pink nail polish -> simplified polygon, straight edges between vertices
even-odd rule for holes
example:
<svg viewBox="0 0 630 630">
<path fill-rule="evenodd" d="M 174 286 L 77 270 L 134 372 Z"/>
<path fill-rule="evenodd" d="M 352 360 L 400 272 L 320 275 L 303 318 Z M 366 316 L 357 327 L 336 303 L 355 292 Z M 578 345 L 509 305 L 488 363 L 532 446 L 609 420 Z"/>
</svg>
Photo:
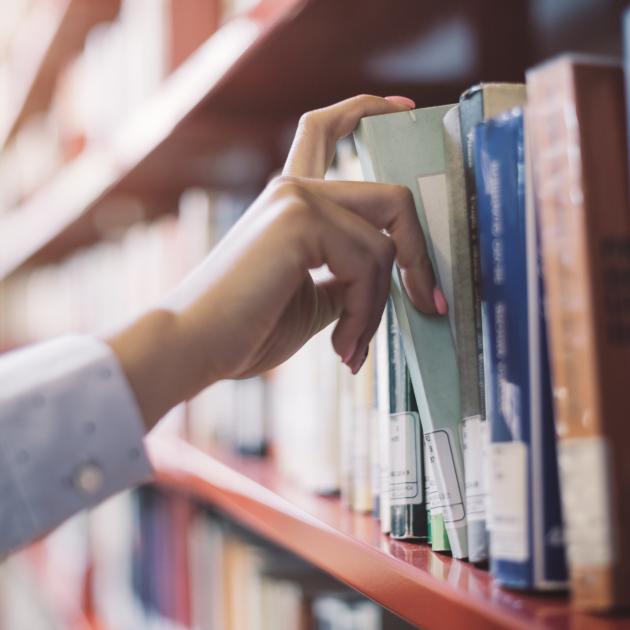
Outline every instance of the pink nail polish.
<svg viewBox="0 0 630 630">
<path fill-rule="evenodd" d="M 410 109 L 415 109 L 416 105 L 414 101 L 408 97 L 400 96 L 386 96 L 385 99 L 393 103 L 405 106 Z"/>
<path fill-rule="evenodd" d="M 446 315 L 448 311 L 448 305 L 445 298 L 443 293 L 440 288 L 436 286 L 433 291 L 433 296 L 434 302 L 437 312 L 441 315 Z"/>
</svg>

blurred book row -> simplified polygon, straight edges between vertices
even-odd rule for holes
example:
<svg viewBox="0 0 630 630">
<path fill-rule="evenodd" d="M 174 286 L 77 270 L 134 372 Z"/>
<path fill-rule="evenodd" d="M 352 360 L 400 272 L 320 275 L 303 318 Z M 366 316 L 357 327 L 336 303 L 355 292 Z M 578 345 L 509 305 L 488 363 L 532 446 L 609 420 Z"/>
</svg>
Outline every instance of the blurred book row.
<svg viewBox="0 0 630 630">
<path fill-rule="evenodd" d="M 77 618 L 77 612 L 62 602 L 83 602 L 86 620 L 99 620 L 92 626 L 121 630 L 140 628 L 164 630 L 405 630 L 411 627 L 394 615 L 291 554 L 249 533 L 223 517 L 181 496 L 147 487 L 114 497 L 88 515 L 77 516 L 41 544 L 30 558 L 19 556 L 12 558 L 0 571 L 0 627 L 39 630 L 55 628 L 82 627 Z M 32 584 L 28 565 L 37 564 L 37 554 L 56 560 L 55 568 L 40 567 L 39 584 Z M 38 605 L 42 591 L 53 593 L 56 601 Z M 31 588 L 41 593 L 33 599 Z"/>
<path fill-rule="evenodd" d="M 112 136 L 126 119 L 157 91 L 163 82 L 223 24 L 256 5 L 256 0 L 85 0 L 11 0 L 3 10 L 3 26 L 0 30 L 0 193 L 0 212 L 9 210 L 25 200 L 59 171 L 63 164 L 80 154 L 86 146 L 97 145 Z M 36 67 L 40 47 L 45 48 L 47 41 L 54 47 L 50 54 L 56 66 L 45 76 L 29 82 L 29 69 Z M 12 126 L 18 117 L 20 123 L 16 130 Z"/>
</svg>

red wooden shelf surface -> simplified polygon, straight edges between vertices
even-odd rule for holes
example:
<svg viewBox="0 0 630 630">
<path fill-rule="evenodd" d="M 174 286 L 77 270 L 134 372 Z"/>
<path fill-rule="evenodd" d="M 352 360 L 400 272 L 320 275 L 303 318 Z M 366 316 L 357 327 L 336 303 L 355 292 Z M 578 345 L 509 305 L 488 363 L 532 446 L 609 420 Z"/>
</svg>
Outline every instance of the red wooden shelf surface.
<svg viewBox="0 0 630 630">
<path fill-rule="evenodd" d="M 204 452 L 178 437 L 155 435 L 148 441 L 159 484 L 184 492 L 197 499 L 209 502 L 257 533 L 290 550 L 414 624 L 423 628 L 484 630 L 489 628 L 599 630 L 630 628 L 630 618 L 603 618 L 577 613 L 571 609 L 564 595 L 531 595 L 504 590 L 496 585 L 487 572 L 471 565 L 431 551 L 428 546 L 397 542 L 381 534 L 378 524 L 372 517 L 352 513 L 343 507 L 338 499 L 319 497 L 301 490 L 280 475 L 270 460 L 246 458 L 218 450 Z"/>
</svg>

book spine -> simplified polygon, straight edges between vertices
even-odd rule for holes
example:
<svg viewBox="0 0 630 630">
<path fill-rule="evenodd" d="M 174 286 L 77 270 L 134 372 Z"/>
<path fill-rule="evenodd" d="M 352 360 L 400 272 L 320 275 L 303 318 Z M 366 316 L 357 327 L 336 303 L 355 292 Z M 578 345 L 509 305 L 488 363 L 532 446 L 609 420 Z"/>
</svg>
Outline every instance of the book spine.
<svg viewBox="0 0 630 630">
<path fill-rule="evenodd" d="M 397 320 L 393 305 L 389 305 L 389 312 L 391 317 L 389 331 L 390 361 L 390 407 L 388 432 L 389 438 L 389 466 L 388 499 L 390 510 L 389 524 L 391 537 L 397 539 L 407 539 L 426 540 L 428 536 L 428 516 L 425 495 L 425 477 L 422 426 L 416 408 L 406 361 L 404 354 Z"/>
<path fill-rule="evenodd" d="M 390 533 L 389 476 L 390 472 L 389 459 L 389 424 L 390 402 L 390 348 L 389 329 L 391 318 L 391 301 L 388 300 L 376 335 L 376 379 L 378 424 L 377 430 L 378 434 L 378 490 L 379 494 L 378 503 L 378 516 L 381 526 L 381 531 L 385 534 Z"/>
<path fill-rule="evenodd" d="M 561 490 L 573 600 L 579 608 L 599 611 L 630 605 L 630 540 L 630 503 L 627 499 L 627 489 L 630 485 L 630 460 L 627 456 L 628 433 L 627 412 L 627 370 L 630 363 L 630 217 L 628 205 L 627 162 L 622 70 L 613 64 L 581 62 L 565 57 L 527 72 L 528 99 L 542 245 L 558 443 Z"/>
<path fill-rule="evenodd" d="M 529 478 L 530 436 L 530 417 L 528 353 L 528 326 L 527 309 L 523 309 L 523 297 L 527 295 L 525 247 L 522 115 L 490 120 L 477 126 L 475 132 L 475 164 L 478 212 L 482 321 L 486 359 L 486 410 L 490 431 L 490 473 L 489 484 L 490 508 L 489 517 L 492 573 L 499 582 L 510 587 L 533 588 L 530 515 L 533 508 Z"/>
<path fill-rule="evenodd" d="M 486 496 L 485 459 L 488 436 L 486 428 L 483 339 L 481 316 L 479 242 L 478 231 L 477 202 L 474 163 L 474 126 L 483 120 L 483 93 L 480 89 L 462 95 L 459 106 L 459 116 L 460 138 L 463 166 L 466 210 L 465 216 L 458 223 L 456 228 L 461 235 L 460 241 L 466 238 L 470 258 L 463 263 L 469 265 L 472 314 L 467 317 L 466 325 L 474 327 L 474 349 L 476 365 L 474 369 L 477 381 L 478 413 L 470 413 L 463 422 L 464 461 L 466 476 L 466 486 L 468 529 L 469 561 L 476 563 L 488 561 L 488 536 L 486 518 Z"/>
<path fill-rule="evenodd" d="M 418 413 L 409 411 L 390 414 L 390 487 L 391 525 L 391 537 L 396 539 L 411 540 L 426 540 L 428 535 L 427 528 L 427 517 L 424 487 L 424 461 L 422 429 Z"/>
<path fill-rule="evenodd" d="M 531 401 L 531 451 L 530 472 L 532 492 L 535 508 L 532 517 L 532 527 L 534 570 L 534 581 L 537 588 L 547 590 L 567 589 L 568 582 L 559 479 L 548 340 L 544 304 L 544 292 L 540 236 L 537 218 L 528 116 L 526 111 L 524 115 L 525 135 L 525 227 L 527 273 L 530 397 Z"/>
<path fill-rule="evenodd" d="M 449 223 L 453 288 L 453 298 L 449 308 L 453 315 L 459 376 L 462 417 L 462 438 L 464 461 L 468 544 L 469 560 L 476 562 L 484 560 L 487 554 L 487 537 L 485 517 L 485 484 L 483 472 L 483 441 L 486 427 L 482 413 L 482 399 L 480 393 L 480 379 L 474 297 L 470 227 L 466 195 L 459 109 L 457 105 L 444 116 L 443 126 L 448 195 Z"/>
</svg>

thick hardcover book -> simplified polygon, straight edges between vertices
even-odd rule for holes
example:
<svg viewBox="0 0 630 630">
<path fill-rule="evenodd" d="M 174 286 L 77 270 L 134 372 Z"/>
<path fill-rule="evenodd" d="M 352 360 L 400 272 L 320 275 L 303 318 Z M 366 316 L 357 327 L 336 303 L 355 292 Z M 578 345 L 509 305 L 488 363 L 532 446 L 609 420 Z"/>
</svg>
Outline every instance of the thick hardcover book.
<svg viewBox="0 0 630 630">
<path fill-rule="evenodd" d="M 435 452 L 436 464 L 436 480 L 442 501 L 443 516 L 454 556 L 460 558 L 467 556 L 466 519 L 464 499 L 463 459 L 460 432 L 461 417 L 458 372 L 454 343 L 447 318 L 421 314 L 411 303 L 402 284 L 399 272 L 394 270 L 392 285 L 392 296 L 425 436 L 430 436 Z M 413 194 L 419 219 L 425 233 L 429 254 L 436 268 L 436 261 L 428 227 L 426 204 L 436 211 L 446 212 L 445 201 L 446 184 L 442 119 L 451 106 L 444 106 L 363 118 L 355 132 L 355 139 L 364 175 L 369 180 L 407 186 Z"/>
<path fill-rule="evenodd" d="M 469 557 L 471 562 L 485 562 L 488 558 L 488 540 L 486 522 L 486 467 L 488 438 L 485 421 L 484 357 L 479 288 L 479 260 L 476 189 L 474 167 L 474 127 L 481 122 L 523 104 L 525 99 L 525 87 L 521 84 L 497 83 L 485 83 L 474 86 L 462 94 L 459 105 L 460 141 L 463 161 L 466 210 L 458 212 L 454 205 L 456 223 L 451 222 L 452 238 L 455 247 L 463 253 L 467 239 L 470 259 L 462 260 L 458 257 L 458 266 L 454 268 L 454 282 L 456 286 L 456 317 L 462 327 L 458 333 L 464 345 L 472 335 L 474 339 L 477 364 L 476 369 L 469 365 L 459 368 L 477 381 L 479 409 L 476 414 L 476 398 L 467 386 L 467 393 L 462 402 L 464 417 L 463 431 L 464 435 Z M 447 132 L 451 139 L 448 145 L 457 152 L 453 137 L 454 121 L 447 119 Z M 458 302 L 461 306 L 459 317 L 457 311 Z M 449 179 L 454 174 L 449 170 Z M 449 169 L 454 166 L 450 160 Z"/>
<path fill-rule="evenodd" d="M 630 356 L 630 227 L 623 73 L 621 66 L 591 57 L 564 56 L 532 69 L 527 73 L 528 119 L 540 222 L 556 419 L 562 499 L 572 591 L 576 605 L 584 609 L 603 610 L 630 605 L 630 502 L 627 497 L 630 486 L 628 375 Z"/>
<path fill-rule="evenodd" d="M 566 569 L 563 556 L 562 525 L 553 415 L 544 331 L 544 321 L 540 297 L 541 282 L 537 269 L 536 227 L 533 206 L 526 207 L 525 149 L 522 110 L 515 110 L 477 126 L 475 137 L 475 164 L 477 187 L 482 318 L 485 352 L 488 362 L 486 376 L 486 413 L 490 431 L 489 470 L 489 503 L 490 555 L 493 575 L 502 584 L 513 588 L 546 590 L 566 588 Z"/>
</svg>

